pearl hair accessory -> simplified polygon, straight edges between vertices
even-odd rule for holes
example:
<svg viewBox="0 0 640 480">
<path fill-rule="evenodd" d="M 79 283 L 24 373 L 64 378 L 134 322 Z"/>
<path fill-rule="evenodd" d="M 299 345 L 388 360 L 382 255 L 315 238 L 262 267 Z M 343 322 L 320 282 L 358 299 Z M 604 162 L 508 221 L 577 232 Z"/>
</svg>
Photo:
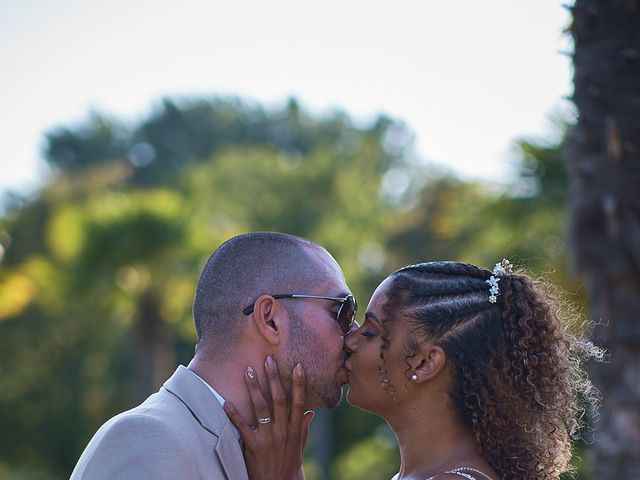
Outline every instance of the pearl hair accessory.
<svg viewBox="0 0 640 480">
<path fill-rule="evenodd" d="M 489 299 L 490 303 L 497 303 L 497 297 L 500 293 L 498 282 L 501 280 L 497 277 L 512 273 L 513 267 L 511 263 L 507 259 L 503 259 L 502 261 L 496 264 L 489 279 L 484 281 L 490 286 L 489 291 Z"/>
</svg>

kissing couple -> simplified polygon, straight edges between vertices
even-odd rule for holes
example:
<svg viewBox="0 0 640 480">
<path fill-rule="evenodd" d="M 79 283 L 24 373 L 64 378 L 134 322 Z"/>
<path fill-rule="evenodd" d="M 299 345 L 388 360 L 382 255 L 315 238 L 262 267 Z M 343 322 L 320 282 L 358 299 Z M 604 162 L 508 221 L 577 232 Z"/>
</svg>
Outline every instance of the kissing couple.
<svg viewBox="0 0 640 480">
<path fill-rule="evenodd" d="M 195 355 L 187 367 L 180 366 L 161 388 L 140 405 L 107 421 L 92 438 L 73 471 L 71 480 L 150 479 L 282 480 L 303 479 L 302 454 L 314 408 L 335 408 L 341 401 L 343 385 L 348 384 L 347 402 L 382 417 L 396 433 L 402 461 L 394 480 L 440 480 L 557 479 L 569 469 L 573 442 L 578 436 L 584 404 L 594 400 L 591 386 L 577 359 L 595 355 L 595 347 L 569 331 L 562 309 L 541 283 L 522 273 L 515 273 L 505 259 L 491 271 L 465 263 L 442 261 L 413 264 L 393 272 L 375 289 L 360 324 L 356 320 L 357 304 L 336 261 L 323 247 L 303 238 L 275 232 L 257 232 L 232 237 L 209 257 L 197 285 L 192 311 L 198 339 Z"/>
</svg>

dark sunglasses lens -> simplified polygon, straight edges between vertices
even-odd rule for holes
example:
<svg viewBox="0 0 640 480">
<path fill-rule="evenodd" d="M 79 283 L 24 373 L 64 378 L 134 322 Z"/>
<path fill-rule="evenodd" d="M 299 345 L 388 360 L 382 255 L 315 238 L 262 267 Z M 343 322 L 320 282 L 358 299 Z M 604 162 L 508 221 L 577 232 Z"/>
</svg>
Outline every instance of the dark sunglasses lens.
<svg viewBox="0 0 640 480">
<path fill-rule="evenodd" d="M 349 332 L 355 318 L 357 307 L 355 300 L 353 296 L 348 296 L 345 302 L 341 306 L 338 312 L 337 319 L 340 327 L 345 334 Z"/>
</svg>

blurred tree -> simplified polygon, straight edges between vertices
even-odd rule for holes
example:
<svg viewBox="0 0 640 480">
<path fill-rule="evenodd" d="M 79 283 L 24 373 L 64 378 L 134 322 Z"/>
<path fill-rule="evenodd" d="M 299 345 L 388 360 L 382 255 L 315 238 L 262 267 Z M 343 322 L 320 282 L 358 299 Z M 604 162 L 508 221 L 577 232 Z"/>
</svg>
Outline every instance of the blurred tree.
<svg viewBox="0 0 640 480">
<path fill-rule="evenodd" d="M 129 183 L 148 185 L 157 185 L 165 182 L 172 183 L 175 175 L 189 165 L 199 162 L 228 147 L 238 145 L 267 147 L 303 157 L 319 147 L 330 144 L 345 149 L 354 148 L 361 133 L 351 127 L 347 116 L 339 112 L 325 118 L 315 119 L 302 110 L 295 99 L 290 99 L 284 109 L 268 111 L 259 106 L 232 99 L 183 98 L 179 100 L 166 99 L 145 119 L 138 125 L 128 125 L 94 111 L 84 123 L 73 128 L 65 127 L 55 128 L 46 134 L 45 159 L 57 172 L 75 172 L 84 170 L 96 165 L 126 160 L 134 167 Z M 380 136 L 395 124 L 388 119 L 381 119 L 376 127 Z"/>
<path fill-rule="evenodd" d="M 490 266 L 505 255 L 530 260 L 529 268 L 540 273 L 563 261 L 562 219 L 565 200 L 559 145 L 521 142 L 521 177 L 514 188 L 502 194 L 481 185 L 463 182 L 429 169 L 412 157 L 412 136 L 402 124 L 382 116 L 366 128 L 355 127 L 347 115 L 337 112 L 323 118 L 313 118 L 293 99 L 282 109 L 269 110 L 232 100 L 168 99 L 135 126 L 94 114 L 84 126 L 56 129 L 48 135 L 47 157 L 56 174 L 36 198 L 17 201 L 0 223 L 0 437 L 14 439 L 0 450 L 0 477 L 19 478 L 67 478 L 87 440 L 107 417 L 132 406 L 157 387 L 176 361 L 186 363 L 192 357 L 195 334 L 189 309 L 201 264 L 212 250 L 228 237 L 250 230 L 278 230 L 309 237 L 326 246 L 339 262 L 362 306 L 387 272 L 414 261 L 446 258 L 467 260 Z M 345 405 L 315 420 L 310 445 L 316 459 L 334 459 L 332 466 L 308 459 L 308 478 L 388 479 L 398 466 L 398 454 L 389 431 L 379 418 Z M 553 278 L 561 284 L 567 279 L 560 268 Z"/>
<path fill-rule="evenodd" d="M 56 174 L 36 198 L 17 201 L 0 222 L 2 252 L 0 278 L 0 383 L 7 388 L 0 392 L 0 436 L 15 439 L 0 451 L 0 471 L 57 478 L 67 477 L 87 440 L 106 418 L 137 403 L 167 377 L 177 360 L 185 364 L 192 354 L 195 334 L 189 311 L 200 265 L 214 248 L 230 236 L 249 230 L 279 230 L 310 237 L 328 246 L 340 262 L 360 298 L 372 288 L 384 265 L 384 230 L 394 209 L 379 196 L 380 181 L 390 167 L 401 165 L 411 139 L 403 126 L 383 117 L 368 128 L 356 128 L 342 112 L 315 120 L 291 100 L 282 110 L 267 111 L 235 101 L 201 100 L 168 101 L 136 126 L 94 114 L 84 126 L 56 129 L 48 135 L 47 157 Z M 331 438 L 316 438 L 316 444 L 331 458 Z M 326 419 L 327 436 L 337 436 L 331 417 Z M 372 431 L 362 428 L 360 438 Z"/>
<path fill-rule="evenodd" d="M 594 318 L 603 322 L 595 332 L 596 340 L 611 351 L 611 362 L 594 366 L 591 373 L 604 394 L 596 442 L 591 447 L 590 467 L 594 478 L 640 478 L 640 391 L 637 386 L 640 373 L 640 201 L 640 1 L 575 0 L 571 29 L 574 45 L 574 102 L 579 112 L 579 117 L 569 139 L 566 158 L 571 181 L 570 210 L 570 238 L 573 263 L 585 281 Z"/>
<path fill-rule="evenodd" d="M 2 446 L 0 459 L 26 470 L 41 468 L 55 478 L 67 477 L 81 450 L 98 423 L 117 411 L 123 410 L 158 386 L 175 367 L 174 343 L 179 342 L 193 344 L 193 331 L 181 329 L 186 319 L 190 325 L 189 304 L 195 281 L 191 273 L 194 265 L 184 266 L 194 253 L 185 240 L 181 199 L 174 193 L 164 191 L 120 192 L 106 190 L 96 183 L 78 182 L 73 189 L 55 182 L 40 194 L 48 206 L 42 238 L 46 255 L 37 250 L 20 261 L 8 261 L 0 274 L 0 381 L 4 387 L 0 393 L 0 411 L 11 413 L 0 417 L 0 435 L 14 440 Z M 31 229 L 30 225 L 16 220 L 17 212 L 7 218 L 5 238 L 20 238 L 22 228 Z M 6 251 L 6 259 L 11 260 L 13 241 Z M 18 257 L 22 256 L 23 248 L 17 248 Z"/>
<path fill-rule="evenodd" d="M 423 260 L 439 259 L 460 260 L 491 267 L 503 257 L 507 257 L 533 272 L 544 273 L 566 288 L 573 287 L 562 266 L 565 252 L 564 214 L 566 206 L 566 178 L 562 157 L 564 138 L 561 134 L 557 142 L 548 144 L 541 141 L 521 140 L 516 145 L 519 161 L 516 178 L 511 186 L 498 188 L 466 182 L 444 175 L 431 176 L 423 186 L 411 208 L 406 211 L 388 237 L 389 263 L 385 270 L 392 270 L 402 265 Z M 561 131 L 566 131 L 567 125 L 557 125 Z"/>
<path fill-rule="evenodd" d="M 62 171 L 78 171 L 92 165 L 101 164 L 117 159 L 125 158 L 127 154 L 127 147 L 130 142 L 130 132 L 124 125 L 97 112 L 92 112 L 85 123 L 75 128 L 63 127 L 57 128 L 46 134 L 45 157 L 51 165 Z"/>
<path fill-rule="evenodd" d="M 175 288 L 186 281 L 190 291 L 196 281 L 190 276 L 184 276 L 194 268 L 193 250 L 180 247 L 185 241 L 186 231 L 183 200 L 173 192 L 157 190 L 130 191 L 96 194 L 79 208 L 75 205 L 66 205 L 58 210 L 52 219 L 48 234 L 53 252 L 66 267 L 73 280 L 71 288 L 76 295 L 90 295 L 94 307 L 98 301 L 105 302 L 104 309 L 112 309 L 124 301 L 126 309 L 132 312 L 131 332 L 134 343 L 130 363 L 134 371 L 135 398 L 140 401 L 153 391 L 158 389 L 175 368 L 174 335 L 170 334 L 167 323 L 184 319 L 186 311 L 176 317 L 163 314 L 164 304 L 176 294 Z M 69 239 L 69 232 L 77 232 L 75 242 Z"/>
</svg>

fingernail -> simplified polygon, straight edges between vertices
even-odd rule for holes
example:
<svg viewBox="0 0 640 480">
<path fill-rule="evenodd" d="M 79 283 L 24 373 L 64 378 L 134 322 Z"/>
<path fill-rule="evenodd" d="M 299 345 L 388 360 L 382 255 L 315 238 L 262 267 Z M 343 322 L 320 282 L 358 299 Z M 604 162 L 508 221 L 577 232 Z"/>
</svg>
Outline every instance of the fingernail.
<svg viewBox="0 0 640 480">
<path fill-rule="evenodd" d="M 302 378 L 303 374 L 303 369 L 301 363 L 299 363 L 295 366 L 294 370 L 294 374 L 299 378 Z"/>
<path fill-rule="evenodd" d="M 274 370 L 275 368 L 275 363 L 271 355 L 268 355 L 266 359 L 266 365 L 269 369 Z"/>
<path fill-rule="evenodd" d="M 254 369 L 250 366 L 248 366 L 246 371 L 247 373 L 248 378 L 252 379 L 252 380 L 256 378 Z"/>
</svg>

